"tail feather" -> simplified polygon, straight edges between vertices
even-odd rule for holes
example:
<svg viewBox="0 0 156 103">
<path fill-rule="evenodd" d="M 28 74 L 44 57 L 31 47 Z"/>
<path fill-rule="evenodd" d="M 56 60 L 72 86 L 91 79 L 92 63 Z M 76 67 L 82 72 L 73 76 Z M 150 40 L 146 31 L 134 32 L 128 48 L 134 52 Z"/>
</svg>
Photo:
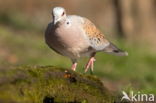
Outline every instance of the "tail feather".
<svg viewBox="0 0 156 103">
<path fill-rule="evenodd" d="M 112 54 L 119 56 L 128 56 L 128 53 L 116 47 L 114 44 L 110 43 L 103 51 L 107 53 Z"/>
</svg>

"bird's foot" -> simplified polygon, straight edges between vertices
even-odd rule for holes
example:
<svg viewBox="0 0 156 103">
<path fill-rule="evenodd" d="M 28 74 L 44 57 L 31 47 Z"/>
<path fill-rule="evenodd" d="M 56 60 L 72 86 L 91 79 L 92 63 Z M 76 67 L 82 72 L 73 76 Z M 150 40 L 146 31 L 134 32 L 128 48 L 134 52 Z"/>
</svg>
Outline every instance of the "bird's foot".
<svg viewBox="0 0 156 103">
<path fill-rule="evenodd" d="M 76 70 L 77 64 L 78 63 L 73 63 L 71 68 L 74 72 Z"/>
<path fill-rule="evenodd" d="M 86 65 L 85 70 L 85 74 L 87 72 L 90 67 L 91 70 L 91 74 L 93 72 L 94 64 L 94 62 L 97 60 L 93 57 L 91 57 Z"/>
</svg>

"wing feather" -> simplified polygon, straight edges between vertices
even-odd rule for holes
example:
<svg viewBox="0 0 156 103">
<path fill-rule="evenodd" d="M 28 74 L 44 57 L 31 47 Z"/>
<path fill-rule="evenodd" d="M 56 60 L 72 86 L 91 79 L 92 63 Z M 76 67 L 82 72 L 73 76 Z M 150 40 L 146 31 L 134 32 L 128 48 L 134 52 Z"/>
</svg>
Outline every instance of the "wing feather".
<svg viewBox="0 0 156 103">
<path fill-rule="evenodd" d="M 83 28 L 87 37 L 92 48 L 93 48 L 98 51 L 101 51 L 102 50 L 109 45 L 109 42 L 105 37 L 96 27 L 91 21 L 85 18 L 84 19 Z"/>
</svg>

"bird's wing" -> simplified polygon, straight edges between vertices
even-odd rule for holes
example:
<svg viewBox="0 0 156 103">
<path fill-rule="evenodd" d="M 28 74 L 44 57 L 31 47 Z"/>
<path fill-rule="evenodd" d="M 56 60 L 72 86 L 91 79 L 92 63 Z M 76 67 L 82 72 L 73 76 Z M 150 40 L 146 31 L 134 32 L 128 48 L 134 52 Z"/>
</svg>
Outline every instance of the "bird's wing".
<svg viewBox="0 0 156 103">
<path fill-rule="evenodd" d="M 87 38 L 88 38 L 89 42 L 91 47 L 97 51 L 101 51 L 110 44 L 109 42 L 105 37 L 96 27 L 91 21 L 85 18 L 84 17 L 83 29 Z"/>
</svg>

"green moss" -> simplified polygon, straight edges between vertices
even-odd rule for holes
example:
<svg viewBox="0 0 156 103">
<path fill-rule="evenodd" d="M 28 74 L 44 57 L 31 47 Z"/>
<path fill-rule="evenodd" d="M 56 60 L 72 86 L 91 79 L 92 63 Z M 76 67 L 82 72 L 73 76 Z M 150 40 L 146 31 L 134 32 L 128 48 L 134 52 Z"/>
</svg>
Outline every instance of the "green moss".
<svg viewBox="0 0 156 103">
<path fill-rule="evenodd" d="M 30 67 L 26 66 L 28 67 L 21 67 L 4 70 L 2 69 L 3 72 L 0 72 L 0 92 L 1 90 L 0 97 L 0 101 L 2 101 L 5 103 L 11 102 L 20 103 L 42 103 L 48 101 L 48 98 L 57 103 L 67 103 L 71 102 L 78 103 L 112 103 L 114 99 L 112 95 L 105 89 L 100 81 L 97 77 L 93 76 L 89 76 L 84 74 L 80 74 L 66 69 L 49 66 L 43 67 L 45 66 L 38 66 Z"/>
</svg>

